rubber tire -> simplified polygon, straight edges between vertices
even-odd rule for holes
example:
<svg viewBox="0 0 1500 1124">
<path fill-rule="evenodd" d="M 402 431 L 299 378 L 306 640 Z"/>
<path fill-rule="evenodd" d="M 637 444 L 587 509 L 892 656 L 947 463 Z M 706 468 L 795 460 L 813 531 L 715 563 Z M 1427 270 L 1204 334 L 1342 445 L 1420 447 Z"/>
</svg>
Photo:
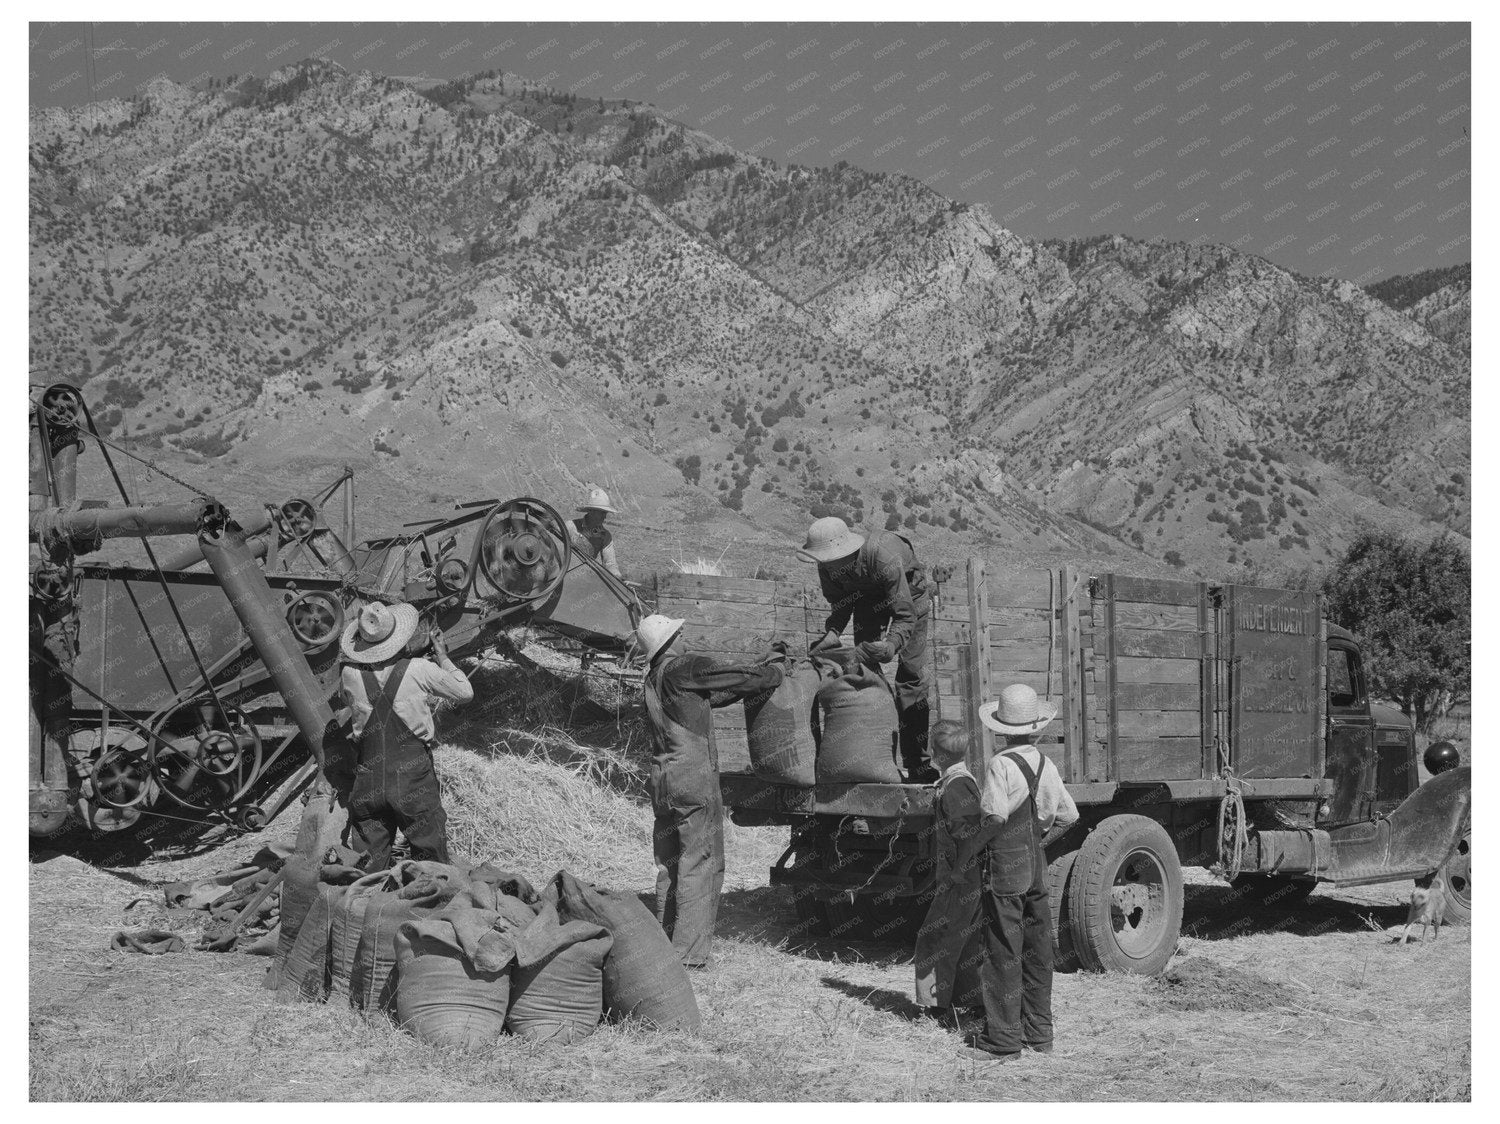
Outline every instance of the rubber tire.
<svg viewBox="0 0 1500 1124">
<path fill-rule="evenodd" d="M 1170 836 L 1157 821 L 1135 814 L 1122 814 L 1105 819 L 1090 834 L 1077 855 L 1068 889 L 1069 926 L 1075 950 L 1083 968 L 1154 976 L 1162 971 L 1175 952 L 1180 934 L 1185 895 L 1180 864 Z M 1162 870 L 1164 919 L 1162 936 L 1141 956 L 1131 956 L 1119 947 L 1114 935 L 1112 889 L 1123 861 L 1135 851 L 1146 851 Z"/>
<path fill-rule="evenodd" d="M 1472 922 L 1472 885 L 1469 874 L 1469 865 L 1471 846 L 1471 832 L 1466 830 L 1459 844 L 1460 852 L 1440 869 L 1447 895 L 1444 919 L 1445 923 L 1463 926 L 1470 926 Z M 1452 886 L 1452 868 L 1455 861 L 1460 860 L 1465 884 L 1464 896 L 1461 900 Z"/>
<path fill-rule="evenodd" d="M 1075 972 L 1081 967 L 1074 945 L 1069 923 L 1070 914 L 1067 897 L 1071 877 L 1079 851 L 1073 851 L 1060 856 L 1048 865 L 1047 882 L 1053 934 L 1054 971 Z"/>
</svg>

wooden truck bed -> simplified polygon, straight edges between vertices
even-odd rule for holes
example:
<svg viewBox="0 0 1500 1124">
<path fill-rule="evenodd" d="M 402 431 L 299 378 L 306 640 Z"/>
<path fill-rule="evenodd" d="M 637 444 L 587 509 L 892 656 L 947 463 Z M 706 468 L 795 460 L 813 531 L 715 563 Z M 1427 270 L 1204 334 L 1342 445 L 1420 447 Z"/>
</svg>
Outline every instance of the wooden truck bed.
<svg viewBox="0 0 1500 1124">
<path fill-rule="evenodd" d="M 977 707 L 1009 683 L 1024 682 L 1060 705 L 1058 720 L 1040 742 L 1080 803 L 1109 802 L 1121 786 L 1161 785 L 1173 800 L 1221 795 L 1223 765 L 1251 783 L 1250 795 L 1311 798 L 1321 792 L 1323 707 L 1320 600 L 1310 593 L 1107 574 L 1090 577 L 1071 567 L 1020 572 L 992 569 L 979 557 L 938 588 L 930 640 L 936 684 L 935 718 L 964 720 L 972 735 L 971 763 L 981 762 L 994 737 L 977 722 Z M 786 640 L 796 653 L 821 636 L 828 609 L 809 566 L 808 581 L 769 581 L 689 575 L 660 575 L 654 590 L 658 611 L 686 619 L 683 647 L 729 659 L 762 659 L 773 640 Z M 896 785 L 821 785 L 811 791 L 764 785 L 751 777 L 742 708 L 734 706 L 714 712 L 726 800 L 733 807 L 877 814 L 875 807 L 919 811 L 926 789 Z"/>
</svg>

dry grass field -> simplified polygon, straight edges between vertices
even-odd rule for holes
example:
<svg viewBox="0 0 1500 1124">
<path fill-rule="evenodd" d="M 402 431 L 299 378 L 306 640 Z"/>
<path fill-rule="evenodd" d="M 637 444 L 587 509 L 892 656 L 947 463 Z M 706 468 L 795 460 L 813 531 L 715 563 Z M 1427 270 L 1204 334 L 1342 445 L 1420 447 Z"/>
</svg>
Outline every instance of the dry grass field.
<svg viewBox="0 0 1500 1124">
<path fill-rule="evenodd" d="M 1058 1052 L 991 1068 L 959 1059 L 960 1030 L 931 1021 L 913 1002 L 910 949 L 892 945 L 836 945 L 801 939 L 789 894 L 767 886 L 767 871 L 785 843 L 785 830 L 729 828 L 727 881 L 713 968 L 693 976 L 705 1022 L 700 1037 L 608 1026 L 570 1047 L 506 1040 L 478 1054 L 452 1055 L 422 1045 L 387 1021 L 331 1006 L 278 1006 L 261 986 L 267 959 L 196 951 L 148 958 L 108 950 L 115 929 L 160 926 L 195 936 L 203 914 L 168 913 L 158 887 L 165 882 L 222 870 L 259 847 L 257 836 L 108 870 L 62 855 L 34 851 L 30 871 L 30 1087 L 33 1100 L 499 1100 L 754 1101 L 769 1100 L 1469 1100 L 1471 1067 L 1470 930 L 1446 927 L 1436 943 L 1396 946 L 1410 883 L 1335 893 L 1321 889 L 1297 911 L 1243 915 L 1207 872 L 1191 871 L 1183 941 L 1165 980 L 1094 974 L 1058 975 L 1054 991 Z M 497 725 L 481 703 L 448 727 L 454 744 L 438 752 L 456 848 L 542 880 L 560 868 L 616 889 L 651 891 L 650 811 L 639 795 L 637 731 L 625 724 L 578 725 L 569 737 Z M 289 813 L 266 834 L 290 842 L 297 822 Z M 597 701 L 579 697 L 577 718 L 598 718 Z M 589 745 L 612 729 L 618 748 Z"/>
</svg>

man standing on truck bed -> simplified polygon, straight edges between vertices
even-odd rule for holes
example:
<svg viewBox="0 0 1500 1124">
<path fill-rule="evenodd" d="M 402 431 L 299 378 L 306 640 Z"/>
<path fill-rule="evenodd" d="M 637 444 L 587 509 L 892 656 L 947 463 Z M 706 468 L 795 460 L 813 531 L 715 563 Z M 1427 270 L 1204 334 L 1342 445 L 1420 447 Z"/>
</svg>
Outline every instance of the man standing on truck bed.
<svg viewBox="0 0 1500 1124">
<path fill-rule="evenodd" d="M 1046 1053 L 1053 1049 L 1051 998 L 1053 947 L 1043 836 L 1053 827 L 1065 828 L 1078 820 L 1077 808 L 1052 762 L 1043 757 L 1036 744 L 1042 731 L 1056 718 L 1057 705 L 1040 701 L 1032 687 L 1017 683 L 1003 689 L 999 700 L 980 707 L 981 722 L 1006 738 L 1006 747 L 991 758 L 981 799 L 986 847 L 986 893 L 983 899 L 985 955 L 982 983 L 986 1022 L 965 1055 L 985 1061 L 1011 1061 L 1025 1048 Z"/>
<path fill-rule="evenodd" d="M 641 620 L 633 641 L 649 663 L 644 692 L 652 752 L 650 775 L 654 817 L 653 850 L 657 868 L 657 916 L 686 967 L 707 966 L 724 874 L 723 809 L 711 710 L 780 686 L 784 667 L 776 661 L 754 666 L 727 665 L 702 654 L 673 654 L 668 651 L 684 626 L 685 621 L 654 613 Z"/>
<path fill-rule="evenodd" d="M 930 587 L 909 539 L 885 530 L 867 539 L 851 530 L 840 517 L 825 517 L 812 523 L 803 547 L 797 553 L 800 560 L 817 563 L 822 594 L 832 608 L 825 624 L 825 635 L 813 646 L 815 650 L 838 645 L 843 631 L 853 617 L 855 642 L 864 663 L 878 665 L 900 656 L 894 686 L 900 726 L 899 739 L 904 770 L 910 783 L 930 783 L 938 778 L 927 753 L 932 679 L 928 641 L 932 603 Z"/>
</svg>

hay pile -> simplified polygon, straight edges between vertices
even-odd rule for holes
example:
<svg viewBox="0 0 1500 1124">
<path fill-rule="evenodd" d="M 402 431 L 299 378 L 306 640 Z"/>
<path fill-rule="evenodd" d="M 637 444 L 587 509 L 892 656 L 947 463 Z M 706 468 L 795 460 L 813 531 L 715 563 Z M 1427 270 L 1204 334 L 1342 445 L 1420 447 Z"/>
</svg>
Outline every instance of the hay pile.
<svg viewBox="0 0 1500 1124">
<path fill-rule="evenodd" d="M 1180 959 L 1160 976 L 1150 979 L 1149 984 L 1157 993 L 1164 1006 L 1179 1010 L 1193 1011 L 1210 1010 L 1263 1011 L 1282 1007 L 1294 1001 L 1293 993 L 1284 985 L 1227 964 L 1200 958 Z"/>
<path fill-rule="evenodd" d="M 504 869 L 516 870 L 535 880 L 566 868 L 582 879 L 613 887 L 649 886 L 655 879 L 651 842 L 652 818 L 649 806 L 598 783 L 586 766 L 569 768 L 541 758 L 500 755 L 485 757 L 446 745 L 434 753 L 453 851 L 491 860 Z"/>
</svg>

